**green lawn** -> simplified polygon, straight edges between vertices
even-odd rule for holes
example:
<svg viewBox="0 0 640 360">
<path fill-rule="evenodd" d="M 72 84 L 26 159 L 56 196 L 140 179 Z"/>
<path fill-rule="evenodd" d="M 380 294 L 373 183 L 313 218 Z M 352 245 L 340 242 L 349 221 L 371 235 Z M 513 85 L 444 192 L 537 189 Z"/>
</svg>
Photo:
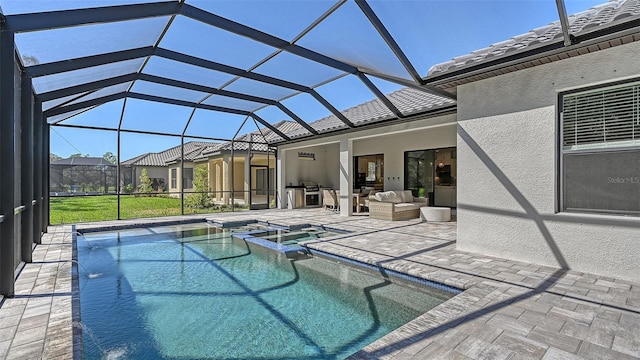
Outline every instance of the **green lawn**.
<svg viewBox="0 0 640 360">
<path fill-rule="evenodd" d="M 111 220 L 117 219 L 117 196 L 113 195 L 106 196 L 91 196 L 57 197 L 50 197 L 50 224 L 62 224 Z M 126 219 L 181 215 L 181 203 L 179 198 L 159 197 L 147 197 L 121 196 L 121 218 Z M 185 214 L 219 212 L 224 210 L 211 208 L 207 209 L 192 209 L 185 206 Z M 242 208 L 236 207 L 236 211 Z"/>
</svg>

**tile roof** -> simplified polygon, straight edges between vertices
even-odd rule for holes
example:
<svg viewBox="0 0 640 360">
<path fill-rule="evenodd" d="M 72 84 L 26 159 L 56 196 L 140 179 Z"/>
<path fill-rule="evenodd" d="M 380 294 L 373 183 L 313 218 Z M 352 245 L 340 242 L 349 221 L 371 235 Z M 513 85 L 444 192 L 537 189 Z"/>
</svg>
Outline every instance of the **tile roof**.
<svg viewBox="0 0 640 360">
<path fill-rule="evenodd" d="M 152 153 L 145 153 L 132 158 L 121 162 L 121 165 L 132 165 L 136 163 L 138 161 Z"/>
<path fill-rule="evenodd" d="M 532 30 L 524 34 L 515 36 L 508 40 L 493 44 L 486 48 L 477 50 L 473 52 L 433 66 L 428 71 L 427 78 L 440 75 L 502 58 L 506 58 L 526 51 L 554 43 L 563 41 L 563 35 L 560 20 Z M 600 30 L 606 27 L 611 27 L 640 18 L 640 0 L 613 0 L 606 3 L 595 6 L 585 11 L 569 16 L 569 33 L 575 36 L 579 36 L 596 30 Z"/>
<path fill-rule="evenodd" d="M 429 93 L 411 88 L 403 88 L 387 95 L 388 99 L 405 115 L 410 115 L 436 109 L 455 104 L 454 100 L 433 95 Z M 375 99 L 358 105 L 341 112 L 341 113 L 357 126 L 395 118 L 395 116 L 379 99 Z M 348 128 L 343 122 L 334 115 L 331 115 L 309 124 L 320 133 Z M 309 131 L 301 127 L 285 134 L 293 138 L 309 135 Z"/>
<path fill-rule="evenodd" d="M 53 166 L 109 166 L 116 167 L 117 165 L 108 161 L 103 158 L 93 157 L 75 157 L 71 158 L 61 159 L 50 163 Z"/>
<path fill-rule="evenodd" d="M 236 138 L 234 142 L 228 141 L 217 146 L 209 147 L 203 150 L 195 159 L 203 159 L 212 154 L 222 152 L 230 152 L 233 146 L 233 151 L 247 151 L 251 143 L 251 151 L 258 152 L 266 152 L 268 148 L 267 144 L 284 140 L 281 137 L 268 128 L 263 128 L 243 135 Z M 296 122 L 283 120 L 271 125 L 286 135 L 297 130 L 303 127 Z"/>
<path fill-rule="evenodd" d="M 170 162 L 175 161 L 181 157 L 181 146 L 179 145 L 157 153 L 147 153 L 122 162 L 122 165 L 141 166 L 165 166 Z M 214 146 L 218 143 L 193 141 L 184 143 L 185 160 L 188 156 L 208 146 Z"/>
</svg>

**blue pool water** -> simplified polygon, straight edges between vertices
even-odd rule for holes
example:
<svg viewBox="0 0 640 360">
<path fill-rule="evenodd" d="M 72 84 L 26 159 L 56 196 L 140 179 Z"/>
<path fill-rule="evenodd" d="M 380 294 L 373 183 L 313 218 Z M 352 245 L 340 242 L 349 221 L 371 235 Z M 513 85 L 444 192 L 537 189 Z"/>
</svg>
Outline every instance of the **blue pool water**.
<svg viewBox="0 0 640 360">
<path fill-rule="evenodd" d="M 230 236 L 247 229 L 220 229 L 204 223 L 88 234 L 77 237 L 77 249 L 84 359 L 118 358 L 127 359 L 337 359 L 344 358 L 449 298 L 452 294 L 433 289 L 425 290 L 415 286 L 388 281 L 377 274 L 318 257 L 289 259 L 282 254 Z"/>
</svg>

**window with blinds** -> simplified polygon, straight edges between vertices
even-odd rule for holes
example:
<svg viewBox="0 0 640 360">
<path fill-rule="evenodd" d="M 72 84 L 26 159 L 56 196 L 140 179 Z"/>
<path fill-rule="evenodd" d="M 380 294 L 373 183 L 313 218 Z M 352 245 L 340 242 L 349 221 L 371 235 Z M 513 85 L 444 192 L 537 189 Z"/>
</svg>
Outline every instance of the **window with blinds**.
<svg viewBox="0 0 640 360">
<path fill-rule="evenodd" d="M 631 215 L 640 216 L 640 82 L 635 82 L 561 95 L 561 125 L 560 140 L 562 145 L 560 166 L 561 182 L 560 211 L 571 211 Z"/>
<path fill-rule="evenodd" d="M 566 95 L 562 97 L 562 142 L 564 150 L 573 150 L 636 146 L 640 146 L 640 83 L 634 83 L 624 85 Z"/>
</svg>

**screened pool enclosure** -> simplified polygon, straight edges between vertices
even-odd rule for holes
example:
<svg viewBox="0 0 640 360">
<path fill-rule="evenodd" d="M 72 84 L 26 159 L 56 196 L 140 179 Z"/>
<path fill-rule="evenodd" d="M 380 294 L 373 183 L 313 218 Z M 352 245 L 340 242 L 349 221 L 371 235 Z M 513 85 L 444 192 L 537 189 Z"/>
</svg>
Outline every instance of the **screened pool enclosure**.
<svg viewBox="0 0 640 360">
<path fill-rule="evenodd" d="M 119 204 L 115 218 L 120 218 L 120 199 L 125 193 L 122 160 L 158 150 L 136 151 L 132 145 L 159 137 L 181 149 L 178 155 L 166 162 L 167 183 L 172 181 L 172 165 L 176 170 L 176 196 L 181 199 L 183 214 L 185 195 L 195 191 L 186 189 L 188 168 L 207 163 L 210 186 L 215 172 L 210 168 L 219 160 L 220 172 L 232 179 L 215 190 L 229 195 L 232 206 L 237 196 L 253 203 L 252 197 L 266 196 L 266 207 L 281 200 L 277 190 L 277 145 L 412 120 L 419 116 L 455 111 L 456 86 L 439 86 L 443 78 L 457 75 L 454 68 L 427 77 L 433 65 L 541 25 L 560 20 L 563 29 L 545 49 L 559 49 L 572 43 L 565 7 L 571 12 L 585 6 L 576 1 L 536 2 L 523 11 L 519 2 L 498 2 L 492 5 L 502 11 L 492 11 L 485 2 L 468 4 L 455 1 L 205 1 L 191 0 L 146 2 L 135 0 L 43 1 L 0 0 L 1 18 L 0 47 L 0 294 L 12 295 L 15 270 L 21 261 L 30 262 L 32 248 L 49 225 L 50 179 L 49 155 L 53 129 L 60 133 L 73 130 L 98 142 L 109 141 L 118 160 L 115 170 L 117 185 L 105 184 L 106 189 L 113 187 Z M 193 141 L 209 142 L 215 145 L 197 154 L 185 151 L 183 144 Z M 467 35 L 490 28 L 496 29 L 489 37 L 479 39 Z M 370 101 L 368 113 L 345 111 Z M 238 186 L 233 178 L 243 171 L 250 178 Z M 536 10 L 541 14 L 532 24 L 527 12 Z M 447 31 L 446 26 L 457 26 L 466 31 Z M 444 25 L 441 20 L 455 17 L 455 23 Z M 237 160 L 242 159 L 244 168 L 235 169 Z"/>
</svg>

